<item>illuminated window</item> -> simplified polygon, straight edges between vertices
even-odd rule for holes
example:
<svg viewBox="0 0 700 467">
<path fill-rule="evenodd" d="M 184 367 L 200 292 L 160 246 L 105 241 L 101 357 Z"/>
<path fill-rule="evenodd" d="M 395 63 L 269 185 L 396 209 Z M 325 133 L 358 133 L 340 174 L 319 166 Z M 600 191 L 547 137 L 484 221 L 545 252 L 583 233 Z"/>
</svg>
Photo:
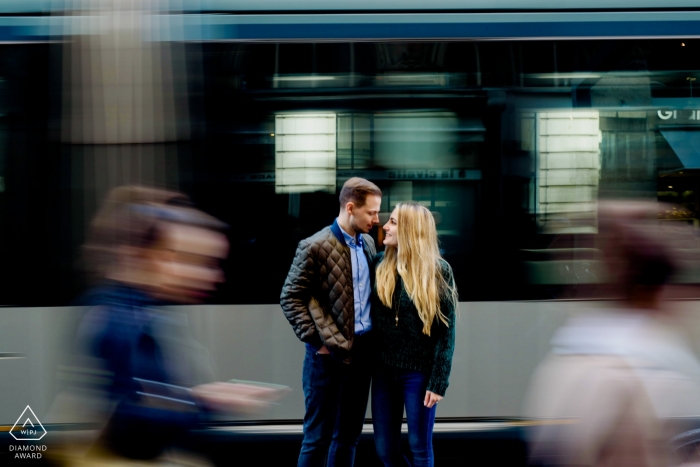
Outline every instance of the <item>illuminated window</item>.
<svg viewBox="0 0 700 467">
<path fill-rule="evenodd" d="M 276 116 L 275 125 L 275 159 L 276 169 L 275 184 L 277 193 L 296 193 L 320 191 L 326 191 L 334 193 L 336 189 L 336 114 L 281 114 Z"/>
<path fill-rule="evenodd" d="M 599 147 L 600 143 L 599 114 L 597 110 L 585 112 L 542 112 L 536 114 L 536 148 L 538 164 L 538 181 L 537 210 L 540 226 L 543 232 L 556 234 L 573 233 L 597 233 L 597 202 L 600 171 Z"/>
</svg>

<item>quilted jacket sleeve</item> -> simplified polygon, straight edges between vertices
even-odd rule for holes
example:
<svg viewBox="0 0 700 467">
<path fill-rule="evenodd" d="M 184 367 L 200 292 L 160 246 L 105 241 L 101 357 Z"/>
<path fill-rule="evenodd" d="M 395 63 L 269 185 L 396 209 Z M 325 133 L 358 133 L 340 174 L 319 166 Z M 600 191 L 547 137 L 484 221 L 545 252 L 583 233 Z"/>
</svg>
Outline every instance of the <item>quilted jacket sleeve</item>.
<svg viewBox="0 0 700 467">
<path fill-rule="evenodd" d="M 312 284 L 317 280 L 312 249 L 313 244 L 303 239 L 298 245 L 295 256 L 281 292 L 280 303 L 284 314 L 292 326 L 295 333 L 299 339 L 317 348 L 321 347 L 323 343 L 315 327 L 314 322 L 309 310 L 309 305 L 312 295 Z"/>
</svg>

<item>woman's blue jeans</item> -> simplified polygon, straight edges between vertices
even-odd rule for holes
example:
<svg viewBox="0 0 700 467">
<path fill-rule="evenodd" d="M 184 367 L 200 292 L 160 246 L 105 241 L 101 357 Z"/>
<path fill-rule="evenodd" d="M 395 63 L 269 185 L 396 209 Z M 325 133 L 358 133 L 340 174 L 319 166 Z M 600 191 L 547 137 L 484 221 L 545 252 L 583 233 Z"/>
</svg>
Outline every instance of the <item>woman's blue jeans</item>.
<svg viewBox="0 0 700 467">
<path fill-rule="evenodd" d="M 372 387 L 372 414 L 376 449 L 378 455 L 386 467 L 434 467 L 434 458 L 432 444 L 432 436 L 437 404 L 429 409 L 424 406 L 424 402 L 429 375 L 422 372 L 402 369 L 380 364 L 373 376 Z M 406 411 L 410 457 L 404 456 L 401 449 L 401 427 L 403 419 L 404 407 Z"/>
</svg>

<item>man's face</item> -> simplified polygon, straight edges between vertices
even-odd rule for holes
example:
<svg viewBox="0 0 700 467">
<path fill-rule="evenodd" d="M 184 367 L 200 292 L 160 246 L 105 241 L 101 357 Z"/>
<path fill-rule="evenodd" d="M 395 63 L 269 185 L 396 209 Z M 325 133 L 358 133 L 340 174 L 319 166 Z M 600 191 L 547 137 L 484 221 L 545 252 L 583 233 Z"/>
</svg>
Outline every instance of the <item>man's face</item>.
<svg viewBox="0 0 700 467">
<path fill-rule="evenodd" d="M 154 291 L 160 298 L 177 303 L 199 303 L 206 300 L 225 279 L 219 263 L 227 257 L 229 246 L 226 237 L 221 233 L 194 226 L 172 224 L 165 226 L 162 239 L 157 247 L 150 249 L 147 254 L 154 281 Z"/>
<path fill-rule="evenodd" d="M 364 206 L 357 207 L 352 203 L 348 204 L 350 215 L 350 219 L 351 227 L 358 233 L 368 233 L 379 221 L 378 215 L 381 204 L 381 197 L 374 195 L 367 195 Z"/>
</svg>

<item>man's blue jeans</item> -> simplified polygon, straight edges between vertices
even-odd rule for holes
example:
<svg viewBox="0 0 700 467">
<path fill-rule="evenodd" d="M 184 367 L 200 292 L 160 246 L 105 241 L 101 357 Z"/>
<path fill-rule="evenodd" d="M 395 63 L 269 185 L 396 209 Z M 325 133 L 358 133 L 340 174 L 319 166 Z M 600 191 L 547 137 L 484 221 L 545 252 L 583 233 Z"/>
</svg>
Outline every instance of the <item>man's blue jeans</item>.
<svg viewBox="0 0 700 467">
<path fill-rule="evenodd" d="M 369 394 L 372 371 L 372 353 L 371 334 L 354 337 L 351 364 L 346 364 L 335 359 L 330 355 L 319 355 L 313 347 L 307 346 L 303 369 L 303 386 L 306 410 L 304 421 L 304 437 L 297 467 L 353 467 L 356 448 L 363 427 Z"/>
<path fill-rule="evenodd" d="M 422 372 L 402 369 L 385 365 L 378 365 L 372 381 L 372 414 L 376 449 L 378 455 L 386 467 L 434 467 L 434 458 L 432 444 L 432 436 L 437 405 L 429 409 L 424 406 L 424 402 L 429 375 Z M 401 428 L 405 405 L 411 455 L 409 460 L 401 452 Z"/>
</svg>

